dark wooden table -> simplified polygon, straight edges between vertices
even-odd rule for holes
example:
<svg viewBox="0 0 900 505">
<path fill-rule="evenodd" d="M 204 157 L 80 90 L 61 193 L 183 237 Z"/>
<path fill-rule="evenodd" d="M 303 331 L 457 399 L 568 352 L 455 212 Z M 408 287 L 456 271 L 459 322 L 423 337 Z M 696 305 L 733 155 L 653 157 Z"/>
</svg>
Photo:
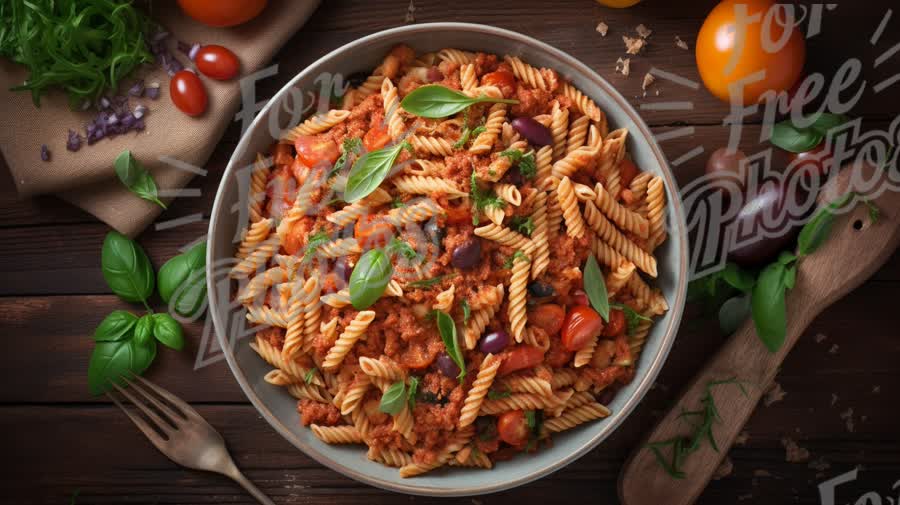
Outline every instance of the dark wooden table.
<svg viewBox="0 0 900 505">
<path fill-rule="evenodd" d="M 0 169 L 0 334 L 7 344 L 0 360 L 0 429 L 4 459 L 2 502 L 20 504 L 64 504 L 77 492 L 77 504 L 252 503 L 249 497 L 224 477 L 182 469 L 158 453 L 107 399 L 90 397 L 86 382 L 92 330 L 109 310 L 130 307 L 109 292 L 99 270 L 100 245 L 108 226 L 50 196 L 19 202 L 7 171 Z M 701 503 L 820 503 L 817 484 L 859 467 L 857 481 L 839 488 L 838 503 L 854 502 L 868 490 L 896 498 L 891 486 L 900 476 L 897 397 L 900 393 L 900 319 L 896 301 L 900 284 L 900 256 L 895 255 L 871 280 L 816 319 L 777 377 L 787 394 L 783 401 L 758 409 L 747 426 L 748 442 L 731 450 L 733 474 L 710 484 Z M 631 10 L 609 10 L 587 0 L 546 2 L 457 0 L 450 2 L 415 0 L 415 22 L 458 21 L 492 24 L 531 35 L 578 57 L 618 87 L 635 106 L 662 101 L 690 101 L 691 111 L 641 111 L 656 133 L 688 125 L 695 133 L 661 143 L 672 162 L 701 145 L 708 153 L 727 142 L 728 129 L 721 124 L 729 109 L 701 88 L 694 90 L 661 80 L 644 99 L 640 79 L 653 66 L 698 81 L 693 49 L 696 33 L 713 2 L 648 0 Z M 224 363 L 193 370 L 201 326 L 189 327 L 189 347 L 184 353 L 162 352 L 148 376 L 188 400 L 224 435 L 240 467 L 279 503 L 435 503 L 440 500 L 394 494 L 363 485 L 320 466 L 277 435 L 247 401 Z M 624 459 L 676 393 L 723 340 L 715 324 L 691 320 L 685 323 L 656 387 L 621 429 L 588 455 L 548 478 L 498 495 L 447 500 L 443 503 L 616 503 L 616 481 Z M 900 41 L 896 12 L 877 45 L 869 41 L 892 0 L 846 3 L 823 15 L 823 33 L 809 40 L 807 69 L 830 76 L 846 58 L 859 57 L 870 88 L 852 112 L 872 128 L 885 128 L 900 110 L 900 85 L 876 95 L 870 86 L 896 73 L 900 55 L 873 69 L 874 58 Z M 276 57 L 280 72 L 263 86 L 270 94 L 310 62 L 330 50 L 369 33 L 404 24 L 407 0 L 326 2 Z M 201 198 L 181 198 L 159 219 L 164 220 L 201 212 L 207 219 L 219 179 L 241 130 L 233 124 L 208 163 L 209 175 L 192 183 L 203 191 Z M 157 267 L 184 245 L 205 233 L 206 221 L 163 231 L 147 230 L 139 239 Z M 645 54 L 633 58 L 629 78 L 614 73 L 615 60 L 624 53 L 621 37 L 642 22 L 654 31 Z M 786 462 L 781 437 L 791 437 L 829 467 Z M 701 173 L 706 154 L 673 167 L 681 184 Z M 758 119 L 746 123 L 743 147 L 750 153 L 760 149 Z M 610 24 L 610 35 L 603 39 L 594 29 L 600 19 Z M 692 48 L 688 52 L 675 47 L 676 34 Z M 848 409 L 852 409 L 853 431 L 846 421 Z"/>
</svg>

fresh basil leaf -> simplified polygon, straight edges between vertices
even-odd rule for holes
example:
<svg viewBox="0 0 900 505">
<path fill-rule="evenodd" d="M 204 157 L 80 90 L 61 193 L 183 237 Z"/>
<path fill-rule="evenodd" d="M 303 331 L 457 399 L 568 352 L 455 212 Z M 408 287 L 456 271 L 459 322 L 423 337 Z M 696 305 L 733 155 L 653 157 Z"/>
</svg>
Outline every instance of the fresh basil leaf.
<svg viewBox="0 0 900 505">
<path fill-rule="evenodd" d="M 743 269 L 734 263 L 730 262 L 726 264 L 721 277 L 727 284 L 744 293 L 748 293 L 751 292 L 756 280 L 753 275 Z"/>
<path fill-rule="evenodd" d="M 458 379 L 462 382 L 466 375 L 466 368 L 463 355 L 458 343 L 456 325 L 451 316 L 444 312 L 440 311 L 436 311 L 437 325 L 447 353 L 459 368 L 460 372 Z"/>
<path fill-rule="evenodd" d="M 113 292 L 123 299 L 130 302 L 145 302 L 151 296 L 155 283 L 155 278 L 152 266 L 144 250 L 136 243 L 116 231 L 112 231 L 107 234 L 102 247 L 101 261 L 103 277 Z"/>
<path fill-rule="evenodd" d="M 720 330 L 726 335 L 732 335 L 750 315 L 751 311 L 751 296 L 749 293 L 733 297 L 729 299 L 720 307 L 718 315 Z"/>
<path fill-rule="evenodd" d="M 138 320 L 137 316 L 129 312 L 121 310 L 116 310 L 109 314 L 100 324 L 96 329 L 94 333 L 94 340 L 98 342 L 105 341 L 109 342 L 123 339 L 130 336 Z"/>
<path fill-rule="evenodd" d="M 797 256 L 805 256 L 812 253 L 820 247 L 825 241 L 830 233 L 835 217 L 835 210 L 839 209 L 847 205 L 850 200 L 855 196 L 855 193 L 851 192 L 844 195 L 837 200 L 827 205 L 818 211 L 813 218 L 804 225 L 799 234 L 798 239 Z"/>
<path fill-rule="evenodd" d="M 176 313 L 186 317 L 190 317 L 198 313 L 205 305 L 207 292 L 206 277 L 206 242 L 201 242 L 193 247 L 188 251 L 172 258 L 161 267 L 157 276 L 157 284 L 159 293 L 164 302 L 168 303 Z"/>
<path fill-rule="evenodd" d="M 498 155 L 509 158 L 512 163 L 516 164 L 522 176 L 528 179 L 533 178 L 536 174 L 536 161 L 533 151 L 526 154 L 517 149 L 509 149 L 502 152 Z"/>
<path fill-rule="evenodd" d="M 797 268 L 797 264 L 795 263 L 790 265 L 786 266 L 784 282 L 786 289 L 790 290 L 794 288 L 796 280 Z"/>
<path fill-rule="evenodd" d="M 408 401 L 409 409 L 412 411 L 415 407 L 416 397 L 417 391 L 420 381 L 418 377 L 414 376 L 410 376 L 408 380 L 409 381 L 407 397 Z"/>
<path fill-rule="evenodd" d="M 94 349 L 89 363 L 88 376 L 89 387 L 92 394 L 98 395 L 110 389 L 113 382 L 124 386 L 122 379 L 132 373 L 138 375 L 142 374 L 149 366 L 156 357 L 156 344 L 152 339 L 147 343 L 143 345 L 138 344 L 136 338 L 131 338 L 109 342 L 98 342 Z"/>
<path fill-rule="evenodd" d="M 785 299 L 787 268 L 784 264 L 777 262 L 771 264 L 764 268 L 760 274 L 751 296 L 751 312 L 758 336 L 771 352 L 776 352 L 783 344 L 786 334 L 786 310 Z"/>
<path fill-rule="evenodd" d="M 609 322 L 609 304 L 608 295 L 605 284 L 605 280 L 595 257 L 590 255 L 586 263 L 584 271 L 583 280 L 584 288 L 592 307 L 597 311 L 605 322 Z"/>
<path fill-rule="evenodd" d="M 820 144 L 823 138 L 823 134 L 813 129 L 797 129 L 789 119 L 775 124 L 772 129 L 770 142 L 774 145 L 790 152 L 799 153 L 808 151 Z"/>
<path fill-rule="evenodd" d="M 412 150 L 411 146 L 407 141 L 398 144 L 367 153 L 360 157 L 353 165 L 348 176 L 347 182 L 344 192 L 344 201 L 351 203 L 355 202 L 374 192 L 388 175 L 402 149 Z"/>
<path fill-rule="evenodd" d="M 171 315 L 164 313 L 157 313 L 152 315 L 153 321 L 153 336 L 161 343 L 175 350 L 181 350 L 184 345 L 184 339 L 183 330 L 180 324 Z"/>
<path fill-rule="evenodd" d="M 154 360 L 157 354 L 157 345 L 155 340 L 149 339 L 146 343 L 142 344 L 138 343 L 136 338 L 130 341 L 132 356 L 132 366 L 130 371 L 136 375 L 140 375 L 147 370 Z"/>
<path fill-rule="evenodd" d="M 470 97 L 461 92 L 439 85 L 426 85 L 418 88 L 406 95 L 401 102 L 401 107 L 407 112 L 423 118 L 441 118 L 453 115 L 465 109 L 474 104 L 483 102 L 517 104 L 518 100 L 492 98 L 486 96 Z"/>
<path fill-rule="evenodd" d="M 879 208 L 873 203 L 867 199 L 862 199 L 863 203 L 867 206 L 869 218 L 871 223 L 873 224 L 877 223 L 880 217 L 881 212 Z"/>
<path fill-rule="evenodd" d="M 388 256 L 381 249 L 373 249 L 362 255 L 354 268 L 350 278 L 349 287 L 350 299 L 354 309 L 363 310 L 371 306 L 380 298 L 389 282 L 393 273 L 393 267 Z"/>
<path fill-rule="evenodd" d="M 151 174 L 134 158 L 129 150 L 125 150 L 117 156 L 114 162 L 114 168 L 117 175 L 120 180 L 131 192 L 144 199 L 153 202 L 166 210 L 166 206 L 158 199 L 158 191 L 157 186 Z"/>
<path fill-rule="evenodd" d="M 843 114 L 823 113 L 817 113 L 813 122 L 809 128 L 814 130 L 824 136 L 832 129 L 836 128 L 848 122 L 849 118 Z"/>
<path fill-rule="evenodd" d="M 137 322 L 134 328 L 133 338 L 138 346 L 145 346 L 153 337 L 154 322 L 153 315 L 148 314 L 141 317 Z"/>
<path fill-rule="evenodd" d="M 779 255 L 777 262 L 784 266 L 788 266 L 795 262 L 798 259 L 796 255 L 788 251 L 782 251 Z"/>
<path fill-rule="evenodd" d="M 399 413 L 407 403 L 406 388 L 403 381 L 398 381 L 390 386 L 383 394 L 380 402 L 379 409 L 380 411 L 388 414 L 395 415 Z"/>
</svg>

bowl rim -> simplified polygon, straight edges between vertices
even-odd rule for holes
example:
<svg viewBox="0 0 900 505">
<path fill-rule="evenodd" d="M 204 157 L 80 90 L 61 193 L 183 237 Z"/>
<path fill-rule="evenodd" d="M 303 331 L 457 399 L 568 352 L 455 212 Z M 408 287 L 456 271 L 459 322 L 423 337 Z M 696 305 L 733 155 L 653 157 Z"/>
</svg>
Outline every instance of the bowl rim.
<svg viewBox="0 0 900 505">
<path fill-rule="evenodd" d="M 596 433 L 576 450 L 552 463 L 515 479 L 502 480 L 495 484 L 446 489 L 415 485 L 415 479 L 410 479 L 408 484 L 386 481 L 338 462 L 298 439 L 284 423 L 272 412 L 255 392 L 237 362 L 228 338 L 219 329 L 225 327 L 219 317 L 214 279 L 209 270 L 214 263 L 215 241 L 207 251 L 207 283 L 209 298 L 207 317 L 212 317 L 217 339 L 233 376 L 256 409 L 279 434 L 316 462 L 353 479 L 381 489 L 413 495 L 447 497 L 471 496 L 502 491 L 527 484 L 561 469 L 578 459 L 597 446 L 617 429 L 646 395 L 661 369 L 671 349 L 683 314 L 687 288 L 688 253 L 684 212 L 680 197 L 668 198 L 667 205 L 670 212 L 670 228 L 679 235 L 678 247 L 681 259 L 676 274 L 675 297 L 670 306 L 670 318 L 661 340 L 658 352 L 646 366 L 646 372 L 633 393 Z M 281 100 L 295 84 L 309 74 L 321 71 L 320 67 L 336 56 L 386 38 L 393 39 L 400 35 L 434 31 L 461 31 L 488 34 L 539 49 L 557 59 L 600 88 L 628 115 L 658 161 L 666 187 L 674 190 L 678 188 L 666 158 L 646 123 L 632 106 L 609 82 L 576 58 L 548 44 L 526 35 L 506 29 L 475 23 L 435 22 L 410 25 L 382 30 L 363 37 L 334 49 L 310 64 L 284 85 L 262 108 L 241 137 L 230 158 L 219 184 L 211 213 L 208 237 L 214 237 L 218 226 L 218 217 L 224 206 L 224 185 L 230 178 L 249 143 L 253 132 L 266 117 L 270 108 Z"/>
</svg>

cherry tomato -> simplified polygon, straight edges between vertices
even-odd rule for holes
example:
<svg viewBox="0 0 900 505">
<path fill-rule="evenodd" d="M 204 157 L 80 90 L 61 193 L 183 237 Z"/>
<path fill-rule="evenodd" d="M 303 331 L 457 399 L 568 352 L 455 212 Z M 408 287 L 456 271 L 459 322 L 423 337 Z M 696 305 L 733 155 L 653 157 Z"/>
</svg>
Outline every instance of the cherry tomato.
<svg viewBox="0 0 900 505">
<path fill-rule="evenodd" d="M 554 304 L 544 304 L 534 307 L 528 314 L 528 322 L 542 329 L 550 336 L 558 334 L 562 327 L 566 315 L 565 311 L 560 305 Z"/>
<path fill-rule="evenodd" d="M 297 188 L 301 187 L 304 183 L 309 172 L 309 167 L 301 161 L 299 157 L 293 159 L 289 169 L 294 178 L 297 183 Z"/>
<path fill-rule="evenodd" d="M 308 235 L 312 232 L 312 225 L 311 220 L 305 219 L 300 219 L 292 224 L 285 235 L 282 246 L 286 253 L 293 256 L 299 252 Z"/>
<path fill-rule="evenodd" d="M 504 70 L 499 70 L 483 75 L 481 83 L 485 86 L 496 86 L 503 94 L 505 98 L 511 96 L 515 93 L 516 87 L 516 82 L 515 77 L 511 72 Z"/>
<path fill-rule="evenodd" d="M 789 153 L 789 169 L 794 173 L 801 171 L 807 176 L 815 176 L 822 177 L 828 174 L 833 154 L 826 149 L 824 141 L 816 147 L 809 151 L 800 153 Z"/>
<path fill-rule="evenodd" d="M 727 188 L 737 186 L 742 193 L 746 186 L 747 173 L 742 173 L 741 167 L 747 156 L 740 150 L 730 150 L 726 147 L 722 147 L 713 152 L 710 156 L 707 161 L 705 170 L 711 184 L 725 195 L 731 195 Z"/>
<path fill-rule="evenodd" d="M 579 289 L 574 291 L 572 295 L 572 303 L 576 305 L 585 306 L 590 306 L 589 299 L 585 291 Z"/>
<path fill-rule="evenodd" d="M 380 124 L 373 127 L 367 131 L 363 138 L 363 144 L 366 150 L 370 152 L 380 149 L 389 144 L 392 139 L 388 132 L 388 128 L 384 125 Z"/>
<path fill-rule="evenodd" d="M 625 331 L 626 321 L 624 311 L 615 308 L 610 309 L 609 320 L 603 330 L 603 336 L 612 337 L 618 336 Z"/>
<path fill-rule="evenodd" d="M 225 27 L 239 25 L 257 16 L 266 6 L 268 0 L 178 0 L 178 4 L 187 15 L 204 24 L 216 27 Z"/>
<path fill-rule="evenodd" d="M 504 358 L 498 370 L 499 375 L 505 375 L 520 370 L 534 367 L 542 362 L 544 355 L 544 350 L 536 346 L 524 345 L 519 345 L 504 353 Z"/>
<path fill-rule="evenodd" d="M 240 65 L 236 55 L 228 49 L 220 45 L 216 45 L 212 44 L 203 46 L 198 50 L 194 60 L 198 70 L 205 75 L 213 79 L 220 80 L 228 80 L 233 78 L 239 74 Z"/>
<path fill-rule="evenodd" d="M 498 418 L 497 427 L 499 438 L 508 444 L 515 446 L 519 446 L 527 442 L 529 434 L 528 428 L 523 410 L 513 410 L 501 414 Z"/>
<path fill-rule="evenodd" d="M 723 0 L 708 15 L 698 35 L 696 45 L 696 60 L 702 80 L 711 93 L 727 103 L 735 100 L 747 105 L 758 102 L 765 92 L 771 90 L 778 92 L 789 90 L 797 81 L 801 75 L 805 59 L 805 40 L 796 27 L 790 27 L 791 33 L 786 34 L 786 11 L 776 12 L 775 0 Z M 729 86 L 740 82 L 744 86 L 741 94 L 732 97 Z M 748 77 L 765 70 L 762 79 L 748 82 Z M 751 22 L 738 20 L 738 8 L 744 9 L 740 18 L 758 18 Z M 737 40 L 736 34 L 743 34 L 743 40 Z M 730 62 L 736 57 L 736 65 Z"/>
<path fill-rule="evenodd" d="M 288 144 L 276 143 L 273 148 L 273 164 L 277 167 L 293 164 L 294 159 L 292 152 L 292 147 Z"/>
<path fill-rule="evenodd" d="M 637 167 L 629 157 L 625 157 L 619 164 L 620 181 L 622 187 L 629 187 L 633 179 L 638 175 L 639 171 Z"/>
<path fill-rule="evenodd" d="M 562 342 L 564 347 L 570 351 L 577 351 L 583 348 L 592 338 L 600 335 L 603 329 L 603 321 L 599 314 L 590 307 L 578 305 L 571 308 L 568 313 L 562 330 Z"/>
<path fill-rule="evenodd" d="M 357 240 L 360 247 L 366 249 L 373 247 L 385 247 L 393 235 L 393 228 L 382 216 L 370 215 L 366 215 L 358 219 L 354 227 L 354 235 Z"/>
<path fill-rule="evenodd" d="M 320 138 L 314 136 L 300 135 L 295 140 L 294 145 L 297 152 L 297 156 L 306 166 L 313 167 L 322 162 L 335 163 L 340 155 L 339 149 L 336 143 L 330 139 Z"/>
<path fill-rule="evenodd" d="M 189 70 L 181 70 L 174 75 L 170 81 L 170 96 L 172 101 L 176 107 L 189 116 L 198 116 L 204 113 L 207 107 L 208 101 L 207 93 L 202 82 L 196 74 Z"/>
</svg>

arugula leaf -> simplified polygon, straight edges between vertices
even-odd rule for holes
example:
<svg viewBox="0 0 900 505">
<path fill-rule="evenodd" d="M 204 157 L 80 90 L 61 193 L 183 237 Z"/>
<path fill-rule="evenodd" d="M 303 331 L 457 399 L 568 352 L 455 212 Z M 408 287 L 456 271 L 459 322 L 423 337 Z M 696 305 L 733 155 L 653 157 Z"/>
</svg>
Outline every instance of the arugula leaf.
<svg viewBox="0 0 900 505">
<path fill-rule="evenodd" d="M 439 85 L 426 85 L 418 88 L 406 95 L 401 102 L 401 106 L 406 112 L 425 118 L 441 118 L 450 116 L 466 109 L 473 104 L 486 102 L 495 103 L 518 104 L 518 100 L 495 98 L 484 96 L 470 97 L 461 92 Z"/>
<path fill-rule="evenodd" d="M 401 151 L 405 149 L 412 153 L 413 149 L 410 143 L 404 141 L 398 144 L 367 153 L 360 157 L 353 165 L 348 176 L 347 182 L 344 192 L 345 201 L 352 203 L 357 201 L 372 193 L 384 180 L 388 175 Z"/>
<path fill-rule="evenodd" d="M 511 228 L 526 236 L 530 237 L 534 230 L 535 226 L 531 217 L 519 216 L 513 216 L 510 220 L 510 228 Z"/>
<path fill-rule="evenodd" d="M 437 325 L 447 353 L 459 368 L 460 372 L 457 378 L 461 382 L 465 379 L 466 373 L 466 368 L 461 348 L 459 346 L 457 335 L 456 325 L 452 318 L 447 313 L 440 311 L 436 312 Z"/>
<path fill-rule="evenodd" d="M 592 306 L 599 314 L 605 322 L 609 322 L 609 301 L 604 278 L 594 255 L 590 255 L 585 266 L 583 278 L 584 289 Z"/>
<path fill-rule="evenodd" d="M 390 386 L 383 394 L 380 401 L 379 408 L 380 411 L 388 414 L 395 415 L 399 413 L 407 403 L 406 387 L 403 381 L 398 381 Z"/>
<path fill-rule="evenodd" d="M 386 249 L 387 249 L 388 254 L 398 254 L 411 261 L 417 258 L 418 254 L 413 247 L 403 240 L 397 237 L 393 237 Z"/>
<path fill-rule="evenodd" d="M 141 198 L 152 202 L 166 210 L 166 205 L 159 200 L 157 186 L 151 174 L 134 158 L 129 150 L 125 150 L 117 156 L 114 162 L 114 168 L 118 178 L 125 186 L 130 191 Z"/>
</svg>

